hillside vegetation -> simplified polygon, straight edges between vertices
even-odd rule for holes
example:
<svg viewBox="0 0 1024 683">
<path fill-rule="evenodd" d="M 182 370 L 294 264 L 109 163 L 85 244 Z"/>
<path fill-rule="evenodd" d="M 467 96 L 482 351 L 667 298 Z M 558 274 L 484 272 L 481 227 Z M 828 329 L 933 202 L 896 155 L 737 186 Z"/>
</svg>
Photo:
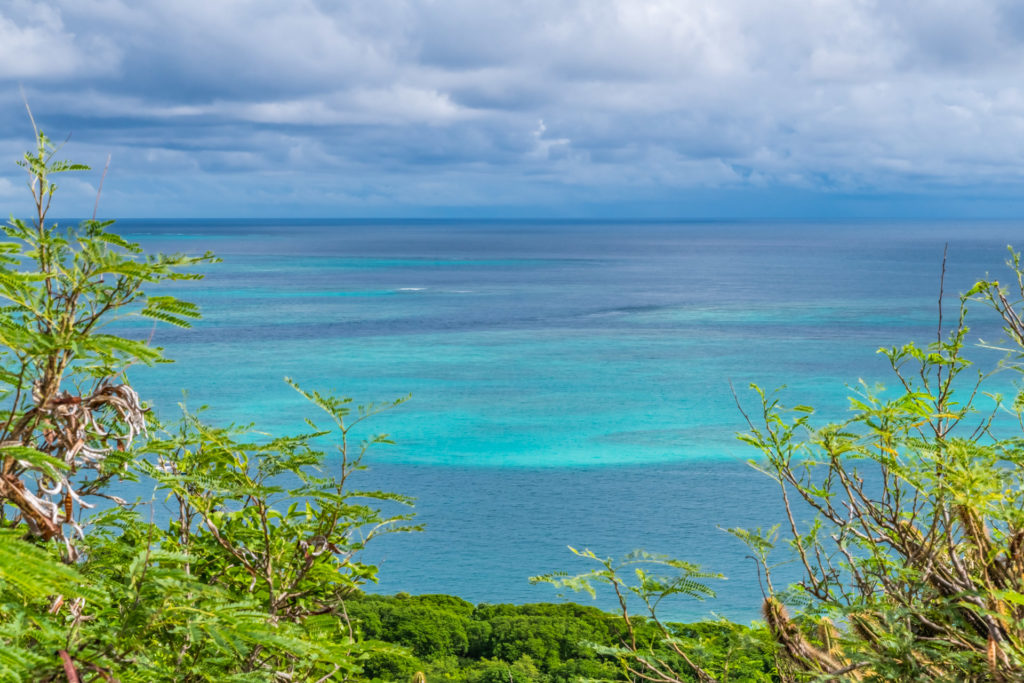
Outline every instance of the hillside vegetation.
<svg viewBox="0 0 1024 683">
<path fill-rule="evenodd" d="M 452 596 L 438 595 L 410 596 L 401 594 L 393 596 L 362 595 L 347 602 L 348 614 L 366 639 L 403 646 L 407 651 L 374 654 L 363 665 L 363 675 L 369 680 L 392 681 L 412 680 L 416 672 L 423 672 L 427 679 L 475 682 L 559 683 L 580 680 L 616 680 L 625 675 L 614 653 L 628 635 L 621 616 L 577 604 L 483 605 L 476 606 Z M 725 622 L 708 622 L 695 624 L 669 624 L 669 628 L 686 649 L 728 669 L 731 681 L 770 681 L 774 663 L 768 631 Z M 678 659 L 672 651 L 660 644 L 660 631 L 652 624 L 637 621 L 637 637 L 653 645 L 660 656 L 670 660 Z"/>
</svg>

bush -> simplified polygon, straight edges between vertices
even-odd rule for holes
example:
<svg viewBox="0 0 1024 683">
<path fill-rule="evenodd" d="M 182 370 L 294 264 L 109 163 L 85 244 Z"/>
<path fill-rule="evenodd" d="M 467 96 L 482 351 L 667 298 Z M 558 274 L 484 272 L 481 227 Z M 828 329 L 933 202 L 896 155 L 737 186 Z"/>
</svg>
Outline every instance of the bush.
<svg viewBox="0 0 1024 683">
<path fill-rule="evenodd" d="M 242 428 L 214 428 L 188 412 L 176 426 L 158 426 L 129 382 L 129 367 L 163 361 L 160 350 L 141 340 L 110 334 L 109 321 L 134 316 L 185 327 L 200 315 L 196 306 L 167 295 L 147 295 L 150 284 L 200 277 L 182 269 L 216 261 L 210 254 L 199 257 L 149 255 L 109 230 L 112 222 L 90 220 L 66 231 L 46 221 L 57 175 L 86 168 L 54 159 L 55 149 L 41 132 L 35 150 L 24 157 L 37 213 L 31 223 L 12 218 L 0 251 L 0 423 L 0 679 L 15 681 L 79 680 L 85 671 L 95 680 L 145 681 L 320 680 L 357 674 L 360 659 L 382 649 L 356 640 L 343 605 L 377 569 L 357 560 L 364 543 L 380 532 L 409 529 L 406 515 L 385 519 L 376 507 L 381 501 L 411 502 L 394 494 L 352 491 L 348 484 L 368 447 L 388 440 L 376 435 L 353 447 L 354 427 L 370 416 L 401 402 L 354 408 L 349 400 L 296 389 L 327 416 L 329 428 L 271 440 Z M 153 483 L 173 512 L 156 524 L 149 512 L 118 497 L 120 481 L 143 478 Z M 331 475 L 324 475 L 327 453 L 319 447 L 331 434 L 339 439 Z M 107 502 L 107 509 L 88 518 L 98 499 Z"/>
<path fill-rule="evenodd" d="M 664 596 L 714 597 L 705 581 L 716 577 L 691 564 L 639 551 L 619 562 L 585 551 L 577 553 L 600 566 L 576 577 L 561 572 L 534 579 L 592 593 L 600 585 L 614 589 L 632 635 L 639 632 L 641 621 L 628 615 L 626 595 L 639 599 L 661 634 L 656 643 L 633 635 L 619 648 L 606 648 L 632 676 L 662 680 L 714 680 L 723 678 L 802 680 L 884 680 L 1007 681 L 1024 679 L 1024 422 L 1024 390 L 1008 402 L 993 394 L 994 408 L 982 411 L 975 403 L 987 378 L 965 357 L 968 309 L 980 303 L 995 311 L 1004 324 L 1005 341 L 993 346 L 1007 354 L 997 371 L 1024 372 L 1024 275 L 1020 255 L 1011 250 L 1011 287 L 983 279 L 959 297 L 958 314 L 949 325 L 940 312 L 935 342 L 879 349 L 894 373 L 897 392 L 861 384 L 851 401 L 851 417 L 839 423 L 815 424 L 813 407 L 783 405 L 781 395 L 753 387 L 759 399 L 758 410 L 747 417 L 749 431 L 739 437 L 764 456 L 751 464 L 778 483 L 787 515 L 782 524 L 804 579 L 787 589 L 773 585 L 771 555 L 780 538 L 779 525 L 768 530 L 730 529 L 758 557 L 768 594 L 762 608 L 771 643 L 760 629 L 746 632 L 731 625 L 667 627 L 657 622 L 656 607 Z M 785 603 L 799 612 L 791 617 Z"/>
</svg>

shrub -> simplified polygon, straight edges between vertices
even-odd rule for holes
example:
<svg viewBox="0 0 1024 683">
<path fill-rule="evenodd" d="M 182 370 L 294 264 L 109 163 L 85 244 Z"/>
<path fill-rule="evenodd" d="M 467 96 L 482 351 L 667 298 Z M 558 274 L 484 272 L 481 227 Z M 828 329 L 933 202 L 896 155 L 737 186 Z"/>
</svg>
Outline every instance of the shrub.
<svg viewBox="0 0 1024 683">
<path fill-rule="evenodd" d="M 86 674 L 97 680 L 144 681 L 318 680 L 357 673 L 361 657 L 395 648 L 358 642 L 344 611 L 345 603 L 377 570 L 357 560 L 364 543 L 381 532 L 410 529 L 407 515 L 385 518 L 376 507 L 384 501 L 408 504 L 409 499 L 389 493 L 352 491 L 348 481 L 370 446 L 388 441 L 382 434 L 355 443 L 353 428 L 376 413 L 402 402 L 356 407 L 348 400 L 295 388 L 328 417 L 329 428 L 269 440 L 244 428 L 216 428 L 187 412 L 177 426 L 158 426 L 128 381 L 132 364 L 161 362 L 161 351 L 144 341 L 110 333 L 109 321 L 134 316 L 185 327 L 200 315 L 196 306 L 164 294 L 147 294 L 149 285 L 199 277 L 182 269 L 216 261 L 211 254 L 198 257 L 149 255 L 109 230 L 113 222 L 90 220 L 66 231 L 47 221 L 56 175 L 86 168 L 56 159 L 53 144 L 39 132 L 35 150 L 24 157 L 37 213 L 31 223 L 12 218 L 0 247 L 0 371 L 0 576 L 0 679 L 16 681 L 78 680 Z M 147 477 L 170 504 L 170 518 L 158 521 L 118 495 L 118 481 Z M 332 435 L 340 442 L 330 461 L 320 445 Z M 108 502 L 105 510 L 88 518 L 99 499 Z"/>
</svg>

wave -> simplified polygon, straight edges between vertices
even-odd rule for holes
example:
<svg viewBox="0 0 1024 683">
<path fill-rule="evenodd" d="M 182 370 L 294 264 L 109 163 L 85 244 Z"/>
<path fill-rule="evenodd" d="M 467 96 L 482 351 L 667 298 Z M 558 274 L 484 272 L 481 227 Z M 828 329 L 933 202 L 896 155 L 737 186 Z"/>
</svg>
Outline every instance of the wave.
<svg viewBox="0 0 1024 683">
<path fill-rule="evenodd" d="M 586 317 L 594 317 L 617 316 L 627 315 L 641 313 L 647 313 L 667 310 L 673 308 L 677 308 L 677 306 L 659 305 L 629 305 L 620 307 L 610 308 L 590 312 L 583 315 Z"/>
</svg>

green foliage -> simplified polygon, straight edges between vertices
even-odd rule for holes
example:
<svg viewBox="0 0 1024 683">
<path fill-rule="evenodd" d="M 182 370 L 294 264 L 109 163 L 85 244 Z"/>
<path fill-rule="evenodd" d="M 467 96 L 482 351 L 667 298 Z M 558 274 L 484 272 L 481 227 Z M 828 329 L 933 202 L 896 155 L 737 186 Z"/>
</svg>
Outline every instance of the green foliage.
<svg viewBox="0 0 1024 683">
<path fill-rule="evenodd" d="M 398 596 L 361 595 L 346 604 L 356 628 L 369 638 L 407 647 L 406 653 L 374 654 L 364 663 L 363 676 L 375 681 L 410 680 L 417 671 L 425 672 L 427 680 L 472 681 L 528 681 L 534 683 L 566 683 L 584 680 L 620 680 L 624 672 L 617 656 L 630 633 L 620 616 L 578 604 L 473 605 L 449 596 Z M 770 639 L 766 631 L 723 622 L 691 624 L 666 624 L 664 633 L 653 621 L 633 618 L 632 626 L 639 640 L 653 644 L 658 657 L 667 658 L 678 657 L 659 641 L 670 636 L 685 650 L 693 651 L 735 673 L 731 680 L 767 680 L 772 663 Z M 460 654 L 452 645 L 466 643 Z"/>
<path fill-rule="evenodd" d="M 710 579 L 724 579 L 722 575 L 708 572 L 689 562 L 638 550 L 619 560 L 598 557 L 592 551 L 569 548 L 577 556 L 597 564 L 598 568 L 576 575 L 560 572 L 534 577 L 530 580 L 595 595 L 598 589 L 611 588 L 618 601 L 624 631 L 612 640 L 586 640 L 580 643 L 617 661 L 621 674 L 630 680 L 652 678 L 656 680 L 771 680 L 774 669 L 771 647 L 764 637 L 750 636 L 756 632 L 728 622 L 684 626 L 661 623 L 657 610 L 662 601 L 673 596 L 702 600 L 716 596 L 713 589 L 704 582 Z M 642 605 L 645 617 L 630 615 L 636 601 Z"/>
<path fill-rule="evenodd" d="M 447 596 L 400 597 L 389 599 L 373 596 L 363 596 L 347 605 L 348 613 L 365 637 L 390 641 L 408 648 L 415 657 L 432 657 L 465 656 L 469 650 L 468 628 L 473 609 L 469 603 Z"/>
<path fill-rule="evenodd" d="M 750 463 L 777 483 L 787 514 L 782 523 L 765 530 L 730 529 L 760 563 L 768 593 L 761 608 L 772 645 L 745 637 L 708 650 L 677 640 L 679 632 L 662 627 L 658 643 L 632 636 L 617 647 L 597 646 L 595 650 L 618 657 L 627 675 L 661 681 L 724 680 L 770 651 L 774 662 L 759 675 L 789 680 L 887 680 L 1008 681 L 1024 678 L 1024 432 L 1024 391 L 1008 403 L 983 391 L 984 376 L 966 356 L 968 308 L 979 302 L 996 312 L 1004 324 L 1005 340 L 984 346 L 1007 352 L 998 371 L 1024 373 L 1024 274 L 1020 255 L 1011 250 L 1012 290 L 994 281 L 980 281 L 959 298 L 958 314 L 951 324 L 942 322 L 942 298 L 935 341 L 879 349 L 895 376 L 895 393 L 861 383 L 850 399 L 850 417 L 838 423 L 818 423 L 812 406 L 784 406 L 782 395 L 753 386 L 759 405 L 739 439 L 761 451 L 762 459 Z M 637 555 L 619 564 L 587 552 L 580 554 L 601 566 L 582 575 L 552 574 L 538 579 L 591 594 L 599 587 L 610 587 L 619 599 L 625 625 L 635 629 L 626 596 L 637 598 L 657 625 L 657 602 L 673 592 L 700 598 L 711 596 L 698 567 L 659 558 L 662 567 L 679 570 L 667 578 L 653 578 L 643 570 L 626 575 Z M 773 555 L 782 538 L 804 574 L 796 586 L 775 587 Z M 985 394 L 995 400 L 993 410 L 980 411 L 975 399 Z M 656 651 L 659 644 L 678 656 L 675 660 Z M 799 611 L 791 617 L 786 604 Z"/>
<path fill-rule="evenodd" d="M 625 608 L 627 594 L 631 594 L 641 601 L 649 613 L 655 610 L 658 602 L 670 596 L 679 595 L 701 600 L 715 595 L 714 591 L 702 581 L 709 579 L 724 579 L 722 575 L 703 571 L 699 566 L 682 560 L 638 550 L 617 561 L 609 558 L 599 558 L 590 550 L 579 551 L 570 547 L 573 554 L 597 563 L 602 567 L 583 574 L 571 576 L 561 572 L 531 578 L 533 583 L 547 583 L 577 591 L 583 591 L 595 597 L 597 585 L 604 584 L 612 587 L 619 599 L 621 607 Z M 623 570 L 630 570 L 636 583 L 625 580 L 622 575 Z"/>
<path fill-rule="evenodd" d="M 761 450 L 765 459 L 756 465 L 778 483 L 789 513 L 790 543 L 804 571 L 804 578 L 789 594 L 790 601 L 805 608 L 807 628 L 824 617 L 849 625 L 831 652 L 811 641 L 806 629 L 796 628 L 774 598 L 765 606 L 769 623 L 793 671 L 824 672 L 852 670 L 869 679 L 1008 680 L 1024 675 L 1024 613 L 1014 598 L 1022 589 L 1020 534 L 1024 533 L 1024 459 L 1019 435 L 1000 433 L 1008 425 L 993 413 L 980 413 L 973 403 L 984 379 L 964 356 L 968 302 L 977 295 L 1003 316 L 1010 342 L 1022 342 L 1015 305 L 997 283 L 979 282 L 960 299 L 959 315 L 949 331 L 940 329 L 935 341 L 923 347 L 912 343 L 879 351 L 888 361 L 901 389 L 893 396 L 863 385 L 851 399 L 851 417 L 840 423 L 814 426 L 811 413 L 785 408 L 778 397 L 756 389 L 762 405 L 743 440 Z M 801 524 L 797 504 L 817 513 L 813 522 Z M 1020 409 L 1016 403 L 998 408 L 1019 417 Z M 1010 261 L 1020 283 L 1019 257 Z M 755 543 L 769 543 L 752 534 Z"/>
<path fill-rule="evenodd" d="M 12 218 L 0 247 L 0 469 L 0 681 L 90 680 L 150 681 L 309 681 L 352 678 L 368 658 L 399 656 L 396 646 L 359 640 L 344 607 L 364 583 L 375 579 L 376 568 L 358 561 L 359 551 L 377 534 L 415 529 L 408 514 L 383 517 L 380 505 L 410 505 L 409 498 L 384 492 L 352 490 L 348 483 L 370 446 L 389 442 L 386 435 L 370 436 L 350 447 L 353 426 L 403 401 L 353 408 L 350 400 L 296 389 L 330 418 L 328 428 L 273 439 L 247 429 L 213 427 L 187 411 L 176 426 L 156 426 L 127 378 L 130 365 L 163 361 L 161 351 L 144 341 L 111 333 L 110 323 L 136 317 L 187 328 L 200 315 L 196 306 L 167 295 L 147 295 L 150 284 L 200 277 L 181 269 L 217 261 L 210 253 L 199 257 L 152 255 L 110 231 L 111 222 L 89 220 L 68 231 L 46 222 L 57 174 L 86 168 L 55 159 L 53 144 L 40 132 L 36 150 L 24 157 L 37 212 L 33 223 Z M 158 502 L 129 504 L 116 494 L 119 480 L 152 481 Z M 98 498 L 107 501 L 105 510 L 87 517 Z M 337 445 L 330 455 L 321 445 L 332 439 Z M 149 506 L 161 506 L 158 522 Z"/>
<path fill-rule="evenodd" d="M 788 543 L 805 575 L 797 585 L 778 592 L 772 584 L 769 556 L 777 541 L 777 532 L 733 530 L 760 557 L 771 594 L 763 604 L 766 621 L 780 652 L 780 671 L 791 677 L 851 676 L 861 680 L 1019 680 L 1024 674 L 1024 606 L 1018 598 L 1024 588 L 1024 457 L 1020 395 L 1008 404 L 990 393 L 996 408 L 984 412 L 975 404 L 986 379 L 965 356 L 968 308 L 980 301 L 1003 320 L 1006 340 L 985 346 L 1009 352 L 998 369 L 1017 373 L 1022 370 L 1024 282 L 1019 255 L 1011 250 L 1010 266 L 1017 289 L 1012 293 L 995 281 L 980 281 L 960 297 L 957 317 L 948 328 L 940 321 L 934 342 L 879 349 L 894 373 L 898 391 L 892 393 L 862 383 L 850 400 L 851 416 L 840 423 L 815 424 L 812 410 L 784 406 L 781 397 L 754 387 L 761 404 L 741 439 L 760 450 L 764 458 L 752 464 L 778 483 L 787 513 Z M 801 611 L 793 618 L 785 611 L 784 601 Z"/>
<path fill-rule="evenodd" d="M 47 223 L 46 215 L 56 189 L 52 176 L 87 167 L 53 159 L 56 150 L 45 135 L 37 133 L 37 150 L 26 154 L 21 164 L 28 172 L 36 213 L 33 222 L 14 218 L 2 229 L 9 241 L 0 242 L 0 392 L 0 454 L 4 459 L 0 480 L 0 524 L 25 525 L 33 537 L 62 540 L 68 560 L 77 557 L 73 536 L 83 534 L 73 509 L 92 506 L 87 500 L 125 472 L 126 452 L 135 438 L 147 432 L 145 409 L 128 383 L 126 370 L 135 363 L 151 364 L 163 359 L 160 351 L 144 342 L 102 332 L 112 321 L 155 313 L 178 325 L 197 315 L 195 306 L 168 296 L 149 296 L 143 288 L 165 281 L 197 278 L 183 269 L 215 261 L 214 256 L 143 255 L 140 247 L 108 231 L 111 221 L 88 220 L 68 231 Z"/>
</svg>

